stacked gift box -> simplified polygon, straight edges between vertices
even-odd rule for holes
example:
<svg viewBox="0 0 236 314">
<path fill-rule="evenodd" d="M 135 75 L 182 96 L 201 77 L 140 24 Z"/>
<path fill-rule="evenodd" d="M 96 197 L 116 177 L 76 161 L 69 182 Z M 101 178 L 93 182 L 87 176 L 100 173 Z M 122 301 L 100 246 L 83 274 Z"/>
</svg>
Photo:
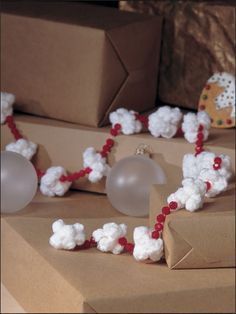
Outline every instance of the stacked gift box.
<svg viewBox="0 0 236 314">
<path fill-rule="evenodd" d="M 126 223 L 129 228 L 128 238 L 132 241 L 132 230 L 139 225 L 153 225 L 156 216 L 166 201 L 166 197 L 178 187 L 182 177 L 182 158 L 185 153 L 192 152 L 193 147 L 179 135 L 171 139 L 155 138 L 144 132 L 136 135 L 122 135 L 116 138 L 116 144 L 108 158 L 110 167 L 123 158 L 134 154 L 140 143 L 145 143 L 152 148 L 152 159 L 162 167 L 167 177 L 167 185 L 153 186 L 150 196 L 150 211 L 148 219 L 124 216 L 114 209 L 107 198 L 105 188 L 105 180 L 93 184 L 84 178 L 73 183 L 71 191 L 63 198 L 48 198 L 38 194 L 29 206 L 14 215 L 2 216 L 2 281 L 27 312 L 93 313 L 98 312 L 152 313 L 215 312 L 224 313 L 234 311 L 234 271 L 235 261 L 234 184 L 233 179 L 227 191 L 205 204 L 203 209 L 194 214 L 181 210 L 167 217 L 163 235 L 166 262 L 150 265 L 135 262 L 130 255 L 115 256 L 92 250 L 70 253 L 51 249 L 48 244 L 52 222 L 59 217 L 71 224 L 77 219 L 86 226 L 88 234 L 106 222 Z M 82 153 L 89 145 L 100 150 L 110 131 L 107 125 L 109 113 L 120 107 L 144 112 L 154 109 L 158 80 L 162 26 L 162 18 L 137 13 L 121 12 L 116 9 L 69 3 L 56 5 L 33 3 L 6 2 L 3 7 L 2 22 L 2 89 L 14 93 L 16 97 L 16 123 L 22 133 L 40 146 L 32 161 L 36 167 L 45 170 L 54 165 L 62 165 L 71 173 L 82 167 Z M 207 150 L 228 155 L 234 160 L 234 130 L 213 129 L 205 146 Z M 1 130 L 1 150 L 12 140 L 10 132 L 5 124 Z M 166 85 L 160 94 L 163 101 L 175 104 L 170 93 L 168 99 Z M 174 88 L 172 95 L 178 94 Z"/>
</svg>

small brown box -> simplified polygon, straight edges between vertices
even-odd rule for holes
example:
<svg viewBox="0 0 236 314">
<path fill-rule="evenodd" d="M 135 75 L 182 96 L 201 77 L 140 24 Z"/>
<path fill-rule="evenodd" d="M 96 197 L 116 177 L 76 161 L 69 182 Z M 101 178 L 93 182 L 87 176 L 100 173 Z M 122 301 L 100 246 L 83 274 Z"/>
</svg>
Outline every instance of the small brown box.
<svg viewBox="0 0 236 314">
<path fill-rule="evenodd" d="M 235 186 L 232 182 L 227 191 L 215 198 L 209 199 L 205 202 L 202 210 L 191 213 L 183 209 L 169 215 L 165 222 L 163 237 L 165 248 L 165 257 L 169 268 L 174 269 L 231 267 L 235 267 Z M 176 183 L 168 186 L 160 186 L 154 185 L 152 189 L 150 201 L 150 224 L 153 225 L 156 215 L 160 213 L 162 206 L 166 205 L 166 200 L 168 196 L 177 189 Z"/>
<path fill-rule="evenodd" d="M 1 89 L 16 95 L 16 108 L 20 111 L 46 117 L 92 126 L 101 126 L 108 122 L 108 116 L 110 112 L 122 106 L 141 112 L 153 108 L 155 100 L 158 68 L 162 18 L 134 13 L 122 12 L 114 8 L 104 8 L 71 2 L 67 3 L 58 2 L 57 4 L 45 2 L 3 1 L 1 19 Z"/>
</svg>

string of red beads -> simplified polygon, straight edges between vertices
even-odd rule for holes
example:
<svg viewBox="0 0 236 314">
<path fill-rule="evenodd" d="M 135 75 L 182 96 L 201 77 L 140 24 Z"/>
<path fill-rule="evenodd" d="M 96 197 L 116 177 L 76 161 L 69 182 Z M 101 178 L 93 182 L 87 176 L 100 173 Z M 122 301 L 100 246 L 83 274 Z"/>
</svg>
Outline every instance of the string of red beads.
<svg viewBox="0 0 236 314">
<path fill-rule="evenodd" d="M 204 129 L 203 125 L 199 125 L 197 136 L 197 140 L 195 144 L 195 156 L 197 156 L 199 154 L 204 151 L 203 146 L 203 141 L 204 137 L 203 130 Z"/>
<path fill-rule="evenodd" d="M 15 140 L 18 140 L 24 137 L 20 134 L 20 133 L 14 121 L 14 119 L 12 115 L 10 115 L 6 117 L 6 121 L 7 125 L 9 128 L 14 137 Z"/>
</svg>

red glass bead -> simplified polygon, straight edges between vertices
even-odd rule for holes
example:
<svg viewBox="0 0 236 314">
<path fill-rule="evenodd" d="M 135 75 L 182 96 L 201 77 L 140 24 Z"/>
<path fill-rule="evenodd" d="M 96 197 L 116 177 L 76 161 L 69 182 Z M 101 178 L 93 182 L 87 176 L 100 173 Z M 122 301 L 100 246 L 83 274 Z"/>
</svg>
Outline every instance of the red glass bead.
<svg viewBox="0 0 236 314">
<path fill-rule="evenodd" d="M 162 209 L 162 213 L 165 215 L 169 215 L 170 213 L 170 208 L 168 206 L 164 206 Z"/>
<path fill-rule="evenodd" d="M 119 131 L 121 129 L 121 125 L 118 123 L 114 125 L 115 130 Z"/>
<path fill-rule="evenodd" d="M 84 170 L 80 170 L 79 173 L 80 177 L 84 177 L 86 173 L 85 172 Z"/>
<path fill-rule="evenodd" d="M 203 145 L 203 144 L 202 140 L 197 140 L 196 143 L 197 146 L 199 147 Z"/>
<path fill-rule="evenodd" d="M 220 169 L 221 168 L 220 164 L 216 163 L 214 164 L 213 165 L 213 169 L 216 170 Z"/>
<path fill-rule="evenodd" d="M 130 243 L 127 243 L 125 246 L 125 250 L 131 253 L 133 252 L 134 248 L 134 244 Z"/>
<path fill-rule="evenodd" d="M 214 162 L 217 164 L 221 164 L 222 163 L 222 159 L 219 157 L 215 157 Z"/>
<path fill-rule="evenodd" d="M 205 87 L 206 90 L 210 90 L 211 86 L 210 88 L 210 85 L 207 84 Z"/>
<path fill-rule="evenodd" d="M 165 221 L 165 216 L 163 214 L 159 214 L 159 216 L 158 214 L 156 218 L 157 222 L 160 222 L 161 223 Z"/>
<path fill-rule="evenodd" d="M 203 111 L 204 110 L 206 109 L 205 105 L 201 104 L 199 107 L 199 109 Z"/>
<path fill-rule="evenodd" d="M 111 128 L 110 133 L 112 136 L 117 136 L 118 134 L 117 130 L 113 129 L 112 130 Z"/>
<path fill-rule="evenodd" d="M 159 223 L 156 223 L 154 227 L 156 229 L 154 230 L 161 231 L 163 230 L 163 224 Z"/>
<path fill-rule="evenodd" d="M 104 147 L 102 148 L 104 152 L 109 152 L 111 149 L 111 147 L 106 144 L 102 146 Z"/>
<path fill-rule="evenodd" d="M 171 201 L 169 204 L 170 209 L 173 210 L 177 209 L 178 205 L 178 203 L 174 201 Z"/>
<path fill-rule="evenodd" d="M 67 177 L 64 175 L 63 174 L 60 178 L 60 181 L 63 182 L 67 181 Z M 39 171 L 40 171 L 40 170 L 39 169 Z M 39 173 L 40 175 L 40 172 Z"/>
<path fill-rule="evenodd" d="M 199 133 L 200 132 L 203 131 L 203 127 L 204 129 L 203 125 L 200 124 L 198 128 Z"/>
<path fill-rule="evenodd" d="M 86 174 L 88 174 L 93 170 L 89 167 L 86 167 L 84 170 Z"/>
<path fill-rule="evenodd" d="M 226 122 L 226 123 L 230 125 L 231 123 L 232 125 L 232 120 L 231 119 L 227 119 Z"/>
<path fill-rule="evenodd" d="M 119 238 L 118 242 L 121 246 L 125 246 L 127 243 L 127 239 L 124 237 L 120 238 Z"/>
<path fill-rule="evenodd" d="M 204 136 L 202 132 L 200 132 L 197 134 L 197 138 L 200 140 L 203 140 Z"/>
<path fill-rule="evenodd" d="M 211 183 L 208 181 L 205 182 L 206 186 L 206 190 L 209 191 L 211 188 Z"/>
<path fill-rule="evenodd" d="M 106 144 L 110 147 L 112 147 L 114 144 L 114 140 L 109 138 L 109 139 L 106 140 Z"/>
<path fill-rule="evenodd" d="M 101 151 L 100 153 L 103 158 L 106 158 L 107 156 L 107 152 Z"/>
<path fill-rule="evenodd" d="M 200 153 L 202 152 L 202 146 L 198 146 L 196 147 L 195 148 L 195 152 L 199 154 Z"/>
<path fill-rule="evenodd" d="M 157 230 L 153 230 L 155 231 L 152 231 L 152 238 L 154 239 L 158 239 L 159 237 L 159 232 Z"/>
</svg>

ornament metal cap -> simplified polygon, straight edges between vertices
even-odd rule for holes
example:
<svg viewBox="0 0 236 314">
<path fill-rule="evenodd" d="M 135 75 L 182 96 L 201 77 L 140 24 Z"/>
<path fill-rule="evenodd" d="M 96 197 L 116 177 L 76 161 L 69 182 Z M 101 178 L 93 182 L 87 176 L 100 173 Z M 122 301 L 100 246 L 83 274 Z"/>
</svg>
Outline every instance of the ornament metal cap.
<svg viewBox="0 0 236 314">
<path fill-rule="evenodd" d="M 145 156 L 149 158 L 151 158 L 152 150 L 151 146 L 146 144 L 142 144 L 144 143 L 141 144 L 137 147 L 135 151 L 135 155 L 140 155 Z"/>
</svg>

